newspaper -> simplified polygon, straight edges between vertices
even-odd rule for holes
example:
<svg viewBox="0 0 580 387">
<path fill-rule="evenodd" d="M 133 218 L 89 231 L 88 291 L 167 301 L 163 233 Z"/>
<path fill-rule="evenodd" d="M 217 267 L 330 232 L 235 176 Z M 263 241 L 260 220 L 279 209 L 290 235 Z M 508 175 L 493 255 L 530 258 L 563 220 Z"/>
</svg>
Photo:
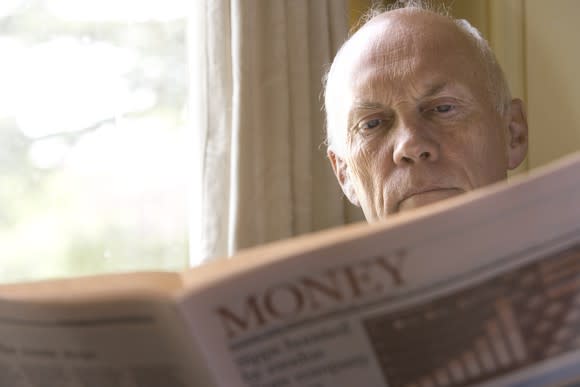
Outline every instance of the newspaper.
<svg viewBox="0 0 580 387">
<path fill-rule="evenodd" d="M 0 286 L 0 387 L 332 387 L 551 386 L 580 386 L 580 154 L 517 182 L 500 184 L 401 215 L 383 223 L 353 225 L 241 252 L 232 258 L 180 273 L 134 273 Z"/>
<path fill-rule="evenodd" d="M 167 302 L 157 301 L 116 300 L 115 302 L 88 302 L 84 305 L 63 304 L 59 306 L 28 305 L 22 306 L 0 304 L 0 387 L 187 387 L 200 385 L 207 386 L 212 385 L 207 377 L 203 382 L 204 373 L 197 370 L 205 365 L 201 359 L 197 358 L 189 345 L 190 339 L 173 306 Z"/>
<path fill-rule="evenodd" d="M 382 224 L 360 236 L 328 245 L 265 268 L 232 278 L 227 285 L 210 286 L 190 297 L 185 296 L 181 308 L 219 386 L 278 387 L 286 386 L 327 387 L 356 386 L 426 387 L 437 386 L 559 386 L 580 384 L 580 207 L 580 159 L 575 158 L 535 177 L 512 184 L 493 187 L 473 196 L 405 217 L 393 224 Z"/>
</svg>

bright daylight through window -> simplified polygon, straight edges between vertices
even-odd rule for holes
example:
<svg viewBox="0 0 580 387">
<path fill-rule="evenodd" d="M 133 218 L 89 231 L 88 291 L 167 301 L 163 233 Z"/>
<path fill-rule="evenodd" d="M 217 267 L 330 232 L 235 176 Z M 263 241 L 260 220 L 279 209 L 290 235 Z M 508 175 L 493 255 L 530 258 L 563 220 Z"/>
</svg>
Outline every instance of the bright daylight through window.
<svg viewBox="0 0 580 387">
<path fill-rule="evenodd" d="M 181 269 L 187 264 L 186 160 L 184 135 L 187 85 L 185 0 L 2 0 L 0 4 L 0 198 L 0 282 L 4 282 L 104 272 L 152 269 Z"/>
</svg>

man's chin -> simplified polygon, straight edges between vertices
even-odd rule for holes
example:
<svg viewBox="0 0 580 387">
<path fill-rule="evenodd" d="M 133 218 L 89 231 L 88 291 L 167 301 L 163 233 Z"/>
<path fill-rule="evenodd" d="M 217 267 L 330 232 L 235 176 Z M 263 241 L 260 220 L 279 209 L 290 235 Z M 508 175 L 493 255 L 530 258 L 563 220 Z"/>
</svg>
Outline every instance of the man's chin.
<svg viewBox="0 0 580 387">
<path fill-rule="evenodd" d="M 426 192 L 420 193 L 415 194 L 401 201 L 398 208 L 399 212 L 408 210 L 420 207 L 453 197 L 463 193 L 465 191 L 455 188 L 450 189 L 441 189 L 431 190 Z"/>
</svg>

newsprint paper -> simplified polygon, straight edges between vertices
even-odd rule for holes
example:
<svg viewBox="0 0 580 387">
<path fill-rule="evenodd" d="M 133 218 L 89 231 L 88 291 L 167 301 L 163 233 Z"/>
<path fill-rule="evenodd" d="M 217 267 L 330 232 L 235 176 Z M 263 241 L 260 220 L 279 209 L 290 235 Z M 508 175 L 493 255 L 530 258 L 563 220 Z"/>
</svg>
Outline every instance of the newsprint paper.
<svg viewBox="0 0 580 387">
<path fill-rule="evenodd" d="M 489 188 L 479 193 L 410 214 L 392 222 L 351 229 L 351 238 L 343 235 L 334 242 L 253 272 L 238 275 L 227 284 L 206 287 L 190 297 L 184 296 L 181 308 L 219 386 L 283 387 L 288 386 L 317 387 L 390 386 L 394 387 L 487 386 L 580 386 L 580 158 L 572 158 L 533 177 Z"/>
<path fill-rule="evenodd" d="M 177 273 L 130 273 L 0 286 L 0 387 L 451 387 L 466 386 L 571 387 L 580 385 L 580 154 L 524 178 L 486 188 L 396 216 L 384 222 L 352 225 L 240 252 L 235 257 Z"/>
</svg>

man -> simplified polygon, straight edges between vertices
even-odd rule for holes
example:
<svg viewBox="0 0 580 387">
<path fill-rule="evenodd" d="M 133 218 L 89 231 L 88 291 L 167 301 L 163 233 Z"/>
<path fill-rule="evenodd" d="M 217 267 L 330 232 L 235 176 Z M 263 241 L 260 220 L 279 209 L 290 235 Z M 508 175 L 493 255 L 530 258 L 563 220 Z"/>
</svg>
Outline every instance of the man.
<svg viewBox="0 0 580 387">
<path fill-rule="evenodd" d="M 335 58 L 327 77 L 325 92 L 328 139 L 328 156 L 343 192 L 352 203 L 361 207 L 368 222 L 383 219 L 393 214 L 461 194 L 506 178 L 506 171 L 516 167 L 524 160 L 527 150 L 527 123 L 521 100 L 511 98 L 504 76 L 485 40 L 466 21 L 455 21 L 446 16 L 414 7 L 385 12 L 371 19 L 344 44 Z"/>
</svg>

